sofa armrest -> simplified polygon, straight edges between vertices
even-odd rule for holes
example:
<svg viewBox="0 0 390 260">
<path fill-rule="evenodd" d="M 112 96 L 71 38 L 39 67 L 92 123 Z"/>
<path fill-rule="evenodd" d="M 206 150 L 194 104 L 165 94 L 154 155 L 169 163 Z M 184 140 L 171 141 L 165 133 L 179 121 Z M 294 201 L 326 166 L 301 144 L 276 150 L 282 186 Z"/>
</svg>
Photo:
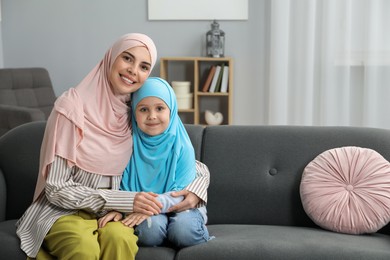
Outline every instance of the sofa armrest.
<svg viewBox="0 0 390 260">
<path fill-rule="evenodd" d="M 46 120 L 45 115 L 41 110 L 34 108 L 21 107 L 8 105 L 0 105 L 0 129 L 7 131 L 17 126 L 21 125 L 25 123 L 36 121 L 42 121 Z"/>
<path fill-rule="evenodd" d="M 2 171 L 0 168 L 0 221 L 4 221 L 5 220 L 6 204 L 6 190 L 5 179 Z"/>
</svg>

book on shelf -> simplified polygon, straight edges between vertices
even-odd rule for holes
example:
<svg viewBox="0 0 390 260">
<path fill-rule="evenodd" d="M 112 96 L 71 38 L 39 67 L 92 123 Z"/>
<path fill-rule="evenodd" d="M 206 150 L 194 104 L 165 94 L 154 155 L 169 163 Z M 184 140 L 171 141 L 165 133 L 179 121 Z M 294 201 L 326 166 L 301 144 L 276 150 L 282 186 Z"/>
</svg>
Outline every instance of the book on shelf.
<svg viewBox="0 0 390 260">
<path fill-rule="evenodd" d="M 216 70 L 216 66 L 214 65 L 213 64 L 210 68 L 208 75 L 206 79 L 202 88 L 202 92 L 208 92 L 210 87 L 211 83 L 212 80 Z"/>
<path fill-rule="evenodd" d="M 216 70 L 213 77 L 209 90 L 209 92 L 214 93 L 215 91 L 216 86 L 218 79 L 219 76 L 221 71 L 221 65 L 217 65 L 216 68 Z"/>
<path fill-rule="evenodd" d="M 222 78 L 220 92 L 225 93 L 227 93 L 228 89 L 229 67 L 230 66 L 226 65 L 224 67 Z"/>
<path fill-rule="evenodd" d="M 220 92 L 221 88 L 221 83 L 224 69 L 225 65 L 223 62 L 221 65 L 221 69 L 218 77 L 215 89 L 214 93 L 215 92 Z"/>
</svg>

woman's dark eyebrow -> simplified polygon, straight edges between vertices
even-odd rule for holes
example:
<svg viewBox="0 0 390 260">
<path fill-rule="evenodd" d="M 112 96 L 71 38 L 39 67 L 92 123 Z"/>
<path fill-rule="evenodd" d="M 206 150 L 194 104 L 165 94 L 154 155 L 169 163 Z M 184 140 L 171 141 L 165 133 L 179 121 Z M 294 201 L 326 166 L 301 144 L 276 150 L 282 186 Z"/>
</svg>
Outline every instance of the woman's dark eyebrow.
<svg viewBox="0 0 390 260">
<path fill-rule="evenodd" d="M 135 59 L 134 55 L 126 51 L 123 52 L 127 54 L 130 56 L 134 59 Z M 151 64 L 145 61 L 141 62 L 147 65 L 151 66 Z"/>
</svg>

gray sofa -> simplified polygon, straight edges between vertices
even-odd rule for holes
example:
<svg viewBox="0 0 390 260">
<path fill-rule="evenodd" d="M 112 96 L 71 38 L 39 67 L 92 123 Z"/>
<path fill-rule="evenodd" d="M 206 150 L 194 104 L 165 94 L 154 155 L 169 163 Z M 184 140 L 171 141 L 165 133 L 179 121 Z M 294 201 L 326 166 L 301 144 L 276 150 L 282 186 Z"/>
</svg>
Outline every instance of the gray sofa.
<svg viewBox="0 0 390 260">
<path fill-rule="evenodd" d="M 140 248 L 137 259 L 217 260 L 235 259 L 390 259 L 390 231 L 389 224 L 376 233 L 367 235 L 349 235 L 324 230 L 315 225 L 305 213 L 300 199 L 299 188 L 302 172 L 306 165 L 320 153 L 331 148 L 350 145 L 373 148 L 390 161 L 390 130 L 347 127 L 256 126 L 203 126 L 186 125 L 195 148 L 197 157 L 209 167 L 211 174 L 208 208 L 209 221 L 208 226 L 210 233 L 216 237 L 207 243 L 178 250 L 166 247 Z M 45 126 L 45 122 L 35 122 L 20 126 L 10 131 L 0 139 L 0 259 L 26 259 L 19 247 L 19 241 L 15 234 L 14 225 L 31 201 L 36 179 L 40 144 Z"/>
</svg>

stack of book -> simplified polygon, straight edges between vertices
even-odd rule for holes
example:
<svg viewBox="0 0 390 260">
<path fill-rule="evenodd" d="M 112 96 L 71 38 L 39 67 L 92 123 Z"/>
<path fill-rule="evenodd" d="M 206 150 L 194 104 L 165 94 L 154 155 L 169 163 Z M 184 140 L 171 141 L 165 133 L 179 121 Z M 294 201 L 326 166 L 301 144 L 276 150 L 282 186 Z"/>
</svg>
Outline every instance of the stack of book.
<svg viewBox="0 0 390 260">
<path fill-rule="evenodd" d="M 223 63 L 215 65 L 212 65 L 210 68 L 208 72 L 208 76 L 207 76 L 202 88 L 202 92 L 209 92 L 214 93 L 216 92 L 227 93 L 228 89 L 229 68 L 227 64 Z"/>
</svg>

